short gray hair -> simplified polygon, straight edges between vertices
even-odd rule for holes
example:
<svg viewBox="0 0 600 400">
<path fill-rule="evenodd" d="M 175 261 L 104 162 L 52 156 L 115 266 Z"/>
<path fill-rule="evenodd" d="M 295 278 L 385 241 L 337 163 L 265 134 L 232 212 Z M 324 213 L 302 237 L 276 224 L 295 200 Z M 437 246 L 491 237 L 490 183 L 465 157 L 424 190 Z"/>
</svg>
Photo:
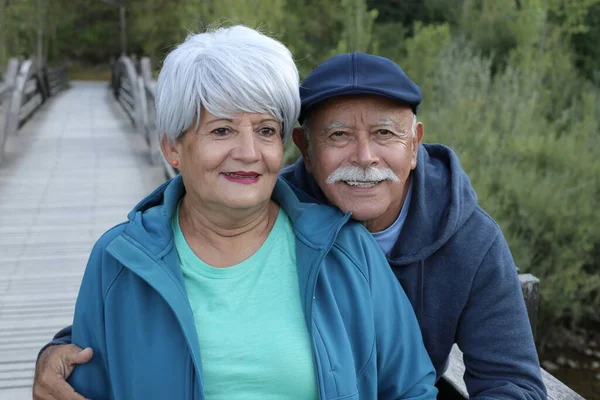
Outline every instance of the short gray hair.
<svg viewBox="0 0 600 400">
<path fill-rule="evenodd" d="M 309 129 L 311 114 L 310 116 L 310 113 L 306 115 L 302 124 L 302 128 L 303 128 L 306 139 L 310 138 L 309 137 Z M 412 113 L 412 121 L 411 128 L 412 138 L 416 137 L 417 132 L 417 128 L 418 122 L 416 114 Z"/>
<path fill-rule="evenodd" d="M 239 26 L 211 29 L 204 33 L 189 35 L 184 42 L 171 51 L 166 58 L 158 78 L 156 93 L 156 126 L 160 133 L 171 140 L 179 139 L 194 123 L 198 126 L 202 107 L 212 114 L 224 118 L 230 117 L 237 112 L 268 113 L 279 119 L 282 125 L 282 136 L 285 141 L 290 135 L 300 112 L 299 81 L 298 71 L 290 52 L 282 43 L 248 27 Z"/>
</svg>

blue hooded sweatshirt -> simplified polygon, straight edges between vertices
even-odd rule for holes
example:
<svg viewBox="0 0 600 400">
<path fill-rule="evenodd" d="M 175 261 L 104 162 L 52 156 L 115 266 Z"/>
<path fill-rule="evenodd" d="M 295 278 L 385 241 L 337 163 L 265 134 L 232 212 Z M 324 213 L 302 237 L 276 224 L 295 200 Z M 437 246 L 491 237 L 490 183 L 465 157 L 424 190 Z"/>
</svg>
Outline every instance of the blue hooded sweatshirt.
<svg viewBox="0 0 600 400">
<path fill-rule="evenodd" d="M 529 323 L 516 268 L 507 244 L 499 227 L 489 215 L 477 205 L 477 196 L 455 153 L 447 146 L 426 144 L 419 147 L 417 165 L 411 176 L 412 196 L 405 222 L 388 259 L 389 264 L 408 297 L 418 318 L 426 347 L 439 377 L 444 373 L 452 346 L 455 342 L 463 352 L 466 371 L 464 379 L 471 398 L 516 399 L 547 399 L 546 390 L 542 380 L 538 357 Z M 301 159 L 282 171 L 281 175 L 297 192 L 301 200 L 325 204 L 327 200 L 312 175 L 308 173 Z"/>
<path fill-rule="evenodd" d="M 95 353 L 90 363 L 76 367 L 69 381 L 76 391 L 91 399 L 203 399 L 201 351 L 191 308 L 186 294 L 183 276 L 174 244 L 171 219 L 184 192 L 181 176 L 164 184 L 134 208 L 128 217 L 129 221 L 113 228 L 101 237 L 93 249 L 82 282 L 75 310 L 72 332 L 73 343 L 82 347 L 92 347 Z M 320 399 L 432 399 L 436 397 L 435 372 L 425 349 L 413 309 L 395 279 L 375 241 L 365 229 L 335 208 L 321 205 L 301 203 L 286 183 L 279 179 L 272 197 L 289 216 L 295 232 L 298 277 L 303 311 L 312 340 Z"/>
</svg>

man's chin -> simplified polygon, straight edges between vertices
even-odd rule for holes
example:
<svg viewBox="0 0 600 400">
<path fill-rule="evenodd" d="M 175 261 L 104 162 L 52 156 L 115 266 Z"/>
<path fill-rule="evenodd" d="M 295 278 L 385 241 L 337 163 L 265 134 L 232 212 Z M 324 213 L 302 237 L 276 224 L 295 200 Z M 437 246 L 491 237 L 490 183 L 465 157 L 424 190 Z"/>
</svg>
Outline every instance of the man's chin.
<svg viewBox="0 0 600 400">
<path fill-rule="evenodd" d="M 366 223 L 377 219 L 382 216 L 385 210 L 375 210 L 369 209 L 371 210 L 357 209 L 350 209 L 345 212 L 352 212 L 352 219 L 362 223 Z"/>
</svg>

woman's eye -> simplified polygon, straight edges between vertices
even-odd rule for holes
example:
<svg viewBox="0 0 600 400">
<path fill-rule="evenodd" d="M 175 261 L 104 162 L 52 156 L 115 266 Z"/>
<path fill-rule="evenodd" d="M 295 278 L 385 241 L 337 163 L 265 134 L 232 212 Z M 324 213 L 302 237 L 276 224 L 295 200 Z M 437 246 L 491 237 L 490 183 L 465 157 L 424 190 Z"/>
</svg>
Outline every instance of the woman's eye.
<svg viewBox="0 0 600 400">
<path fill-rule="evenodd" d="M 264 128 L 260 128 L 260 133 L 265 136 L 273 136 L 276 132 L 277 131 L 273 128 L 269 127 L 262 127 Z"/>
<path fill-rule="evenodd" d="M 230 133 L 230 130 L 227 128 L 216 128 L 211 132 L 217 136 L 225 136 Z"/>
</svg>

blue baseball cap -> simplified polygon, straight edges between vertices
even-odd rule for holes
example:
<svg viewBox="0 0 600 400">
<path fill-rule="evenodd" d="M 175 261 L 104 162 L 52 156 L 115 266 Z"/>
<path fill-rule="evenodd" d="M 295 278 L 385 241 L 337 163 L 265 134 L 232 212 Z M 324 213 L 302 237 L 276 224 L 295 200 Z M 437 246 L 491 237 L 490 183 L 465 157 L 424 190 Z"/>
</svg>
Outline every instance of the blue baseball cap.
<svg viewBox="0 0 600 400">
<path fill-rule="evenodd" d="M 392 99 L 410 106 L 415 114 L 422 99 L 421 90 L 395 62 L 383 57 L 357 52 L 334 56 L 321 64 L 308 75 L 300 87 L 301 107 L 300 115 L 298 120 L 302 124 L 310 108 L 327 99 L 338 96 L 364 94 L 378 95 Z"/>
</svg>

